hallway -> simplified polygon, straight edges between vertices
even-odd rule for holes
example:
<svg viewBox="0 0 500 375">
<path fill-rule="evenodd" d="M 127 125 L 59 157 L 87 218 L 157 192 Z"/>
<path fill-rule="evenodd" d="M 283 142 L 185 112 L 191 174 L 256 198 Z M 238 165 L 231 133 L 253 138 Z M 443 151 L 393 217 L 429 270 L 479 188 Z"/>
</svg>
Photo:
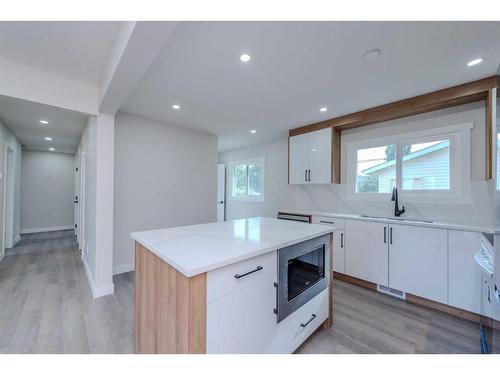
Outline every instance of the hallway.
<svg viewBox="0 0 500 375">
<path fill-rule="evenodd" d="M 115 277 L 115 295 L 94 300 L 91 296 L 73 231 L 59 231 L 24 235 L 18 245 L 8 251 L 6 257 L 0 264 L 0 299 L 2 308 L 0 310 L 0 353 L 128 353 L 132 352 L 133 273 L 123 274 Z"/>
</svg>

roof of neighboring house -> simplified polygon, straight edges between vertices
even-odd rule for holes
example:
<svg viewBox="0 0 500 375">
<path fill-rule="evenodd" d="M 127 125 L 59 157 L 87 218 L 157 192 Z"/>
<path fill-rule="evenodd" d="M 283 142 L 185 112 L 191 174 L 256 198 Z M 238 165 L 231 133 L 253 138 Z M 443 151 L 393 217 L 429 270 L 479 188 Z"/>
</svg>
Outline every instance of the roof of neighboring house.
<svg viewBox="0 0 500 375">
<path fill-rule="evenodd" d="M 445 148 L 450 146 L 447 142 L 441 142 L 436 144 L 417 151 L 407 155 L 403 156 L 403 161 L 411 160 L 431 153 Z M 384 163 L 375 166 L 364 170 L 361 172 L 365 174 L 370 174 L 374 172 L 382 170 L 395 165 L 396 160 L 393 159 Z"/>
</svg>

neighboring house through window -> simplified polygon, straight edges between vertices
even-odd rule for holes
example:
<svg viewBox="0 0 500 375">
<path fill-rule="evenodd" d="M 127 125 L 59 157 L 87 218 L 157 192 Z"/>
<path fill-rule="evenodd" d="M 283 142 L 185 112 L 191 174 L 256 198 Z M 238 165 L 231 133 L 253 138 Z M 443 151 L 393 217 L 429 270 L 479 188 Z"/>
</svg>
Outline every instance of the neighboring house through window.
<svg viewBox="0 0 500 375">
<path fill-rule="evenodd" d="M 407 197 L 413 197 L 418 199 L 439 198 L 468 198 L 470 194 L 470 130 L 474 124 L 466 124 L 426 130 L 399 135 L 380 138 L 373 140 L 347 143 L 347 175 L 348 197 L 356 199 L 382 199 L 396 187 Z"/>
</svg>

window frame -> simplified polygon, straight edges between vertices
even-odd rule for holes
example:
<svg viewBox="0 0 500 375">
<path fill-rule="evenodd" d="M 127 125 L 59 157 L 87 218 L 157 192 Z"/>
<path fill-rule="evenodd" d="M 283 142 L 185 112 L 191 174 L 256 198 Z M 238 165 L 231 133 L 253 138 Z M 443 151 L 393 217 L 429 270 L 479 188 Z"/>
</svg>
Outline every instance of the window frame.
<svg viewBox="0 0 500 375">
<path fill-rule="evenodd" d="M 265 166 L 265 157 L 260 157 L 256 158 L 235 161 L 229 164 L 230 169 L 229 178 L 229 185 L 230 189 L 229 200 L 236 201 L 261 202 L 265 202 L 265 173 L 266 175 Z M 261 170 L 261 186 L 262 188 L 261 195 L 248 195 L 248 168 L 247 171 L 246 186 L 247 188 L 246 195 L 242 196 L 234 196 L 234 168 L 239 165 L 249 165 L 251 164 L 260 166 Z"/>
<path fill-rule="evenodd" d="M 401 198 L 410 201 L 436 203 L 448 203 L 453 202 L 472 203 L 470 188 L 471 181 L 470 174 L 471 155 L 470 150 L 470 132 L 475 123 L 466 123 L 399 134 L 392 136 L 384 136 L 373 139 L 346 143 L 346 167 L 347 199 L 354 200 L 377 201 L 384 201 L 390 199 L 391 193 L 357 192 L 357 151 L 360 149 L 385 146 L 391 144 L 396 144 L 396 185 Z M 450 190 L 406 190 L 402 189 L 403 172 L 402 145 L 437 141 L 439 140 L 450 140 Z"/>
</svg>

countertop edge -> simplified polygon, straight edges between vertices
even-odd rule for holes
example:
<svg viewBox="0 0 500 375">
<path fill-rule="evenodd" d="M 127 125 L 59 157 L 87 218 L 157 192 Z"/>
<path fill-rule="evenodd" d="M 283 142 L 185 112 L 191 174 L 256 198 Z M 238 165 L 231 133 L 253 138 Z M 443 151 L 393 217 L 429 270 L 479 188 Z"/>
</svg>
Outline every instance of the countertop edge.
<svg viewBox="0 0 500 375">
<path fill-rule="evenodd" d="M 329 228 L 325 226 L 325 230 L 321 231 L 316 234 L 303 237 L 299 239 L 289 241 L 279 244 L 261 248 L 243 255 L 228 258 L 219 262 L 209 264 L 205 266 L 189 270 L 180 265 L 164 254 L 157 250 L 149 244 L 139 238 L 138 232 L 132 232 L 130 235 L 132 239 L 167 263 L 188 278 L 240 262 L 286 247 L 334 232 L 334 228 Z"/>
</svg>

